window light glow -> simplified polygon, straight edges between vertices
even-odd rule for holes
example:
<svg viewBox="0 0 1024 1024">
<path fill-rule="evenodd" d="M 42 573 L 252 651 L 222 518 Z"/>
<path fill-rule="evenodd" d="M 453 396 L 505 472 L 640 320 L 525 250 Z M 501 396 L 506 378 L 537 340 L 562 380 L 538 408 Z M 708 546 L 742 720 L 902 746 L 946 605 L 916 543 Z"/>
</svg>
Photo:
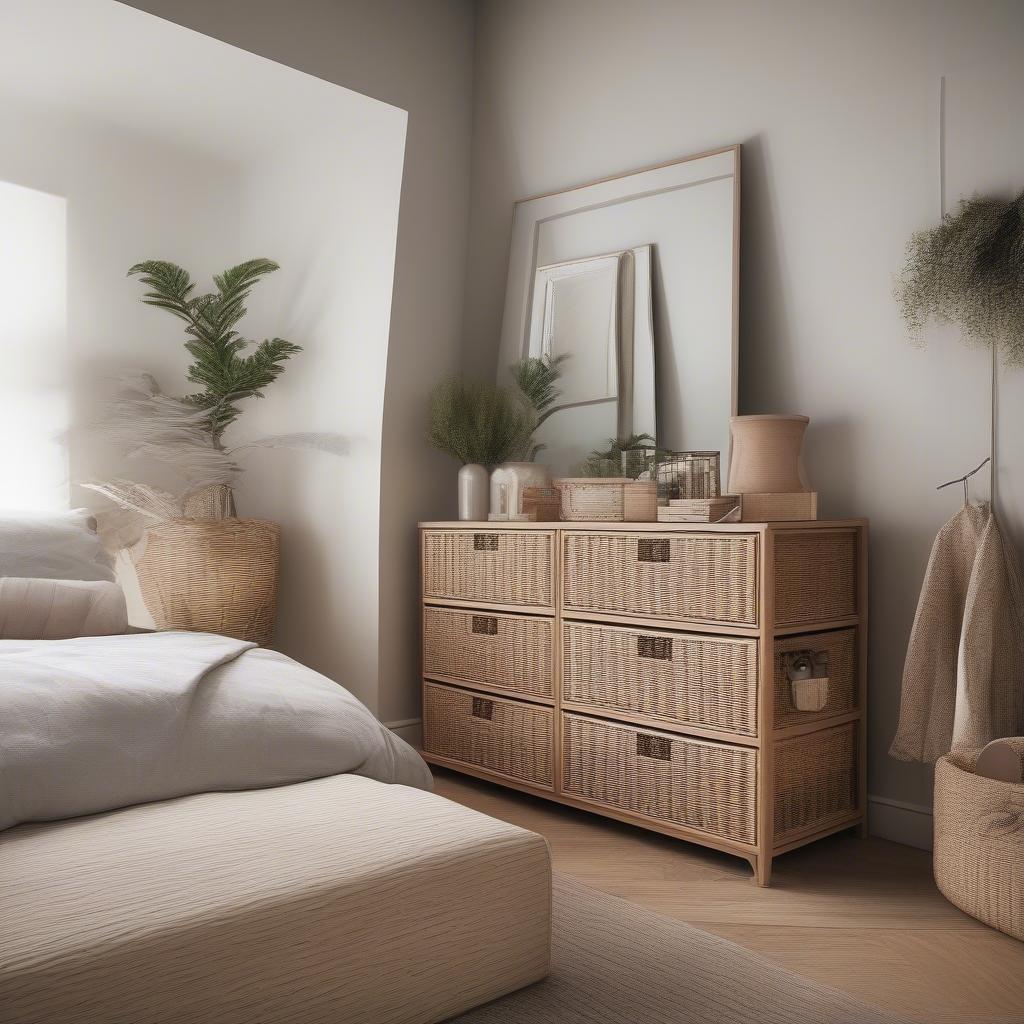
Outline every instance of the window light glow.
<svg viewBox="0 0 1024 1024">
<path fill-rule="evenodd" d="M 69 423 L 67 328 L 66 302 L 67 278 L 66 200 L 61 197 L 0 181 L 0 509 L 65 509 L 69 503 L 68 464 L 65 436 Z"/>
</svg>

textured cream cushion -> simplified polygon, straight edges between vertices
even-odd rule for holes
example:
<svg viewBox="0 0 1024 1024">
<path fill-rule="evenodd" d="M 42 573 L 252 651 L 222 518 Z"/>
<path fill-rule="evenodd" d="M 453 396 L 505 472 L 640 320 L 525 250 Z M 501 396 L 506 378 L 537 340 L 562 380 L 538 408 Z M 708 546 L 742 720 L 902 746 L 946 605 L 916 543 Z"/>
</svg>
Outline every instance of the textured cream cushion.
<svg viewBox="0 0 1024 1024">
<path fill-rule="evenodd" d="M 345 774 L 264 790 L 194 795 L 41 826 L 21 826 L 0 835 L 0 1020 L 7 1024 L 424 1024 L 440 1021 L 544 977 L 550 964 L 550 859 L 544 838 L 420 790 Z"/>
<path fill-rule="evenodd" d="M 119 586 L 112 582 L 6 577 L 0 579 L 0 639 L 50 640 L 89 636 L 99 636 L 126 633 L 128 626 L 125 598 Z"/>
<path fill-rule="evenodd" d="M 62 580 L 100 580 L 113 581 L 115 577 L 110 558 L 103 549 L 95 530 L 95 524 L 90 512 L 84 508 L 59 513 L 21 512 L 0 514 L 0 577 L 42 578 Z"/>
</svg>

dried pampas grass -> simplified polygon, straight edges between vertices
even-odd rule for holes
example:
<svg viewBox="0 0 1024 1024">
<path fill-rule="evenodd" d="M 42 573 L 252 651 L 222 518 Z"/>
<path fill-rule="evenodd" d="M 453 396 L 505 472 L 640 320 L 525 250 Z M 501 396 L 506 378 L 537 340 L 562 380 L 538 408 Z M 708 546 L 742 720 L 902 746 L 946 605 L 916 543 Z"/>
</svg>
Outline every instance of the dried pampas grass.
<svg viewBox="0 0 1024 1024">
<path fill-rule="evenodd" d="M 113 396 L 103 417 L 93 425 L 92 435 L 122 452 L 125 458 L 137 463 L 156 463 L 170 469 L 182 481 L 175 493 L 144 483 L 121 479 L 85 482 L 82 486 L 106 497 L 114 507 L 97 513 L 99 534 L 110 551 L 134 546 L 151 523 L 186 516 L 221 518 L 235 514 L 231 492 L 244 472 L 237 455 L 251 449 L 307 449 L 342 455 L 349 451 L 348 441 L 338 435 L 312 432 L 268 435 L 231 448 L 224 447 L 211 429 L 211 410 L 196 407 L 191 402 L 164 394 L 153 377 L 143 372 L 116 377 Z M 205 500 L 212 495 L 219 500 Z"/>
</svg>

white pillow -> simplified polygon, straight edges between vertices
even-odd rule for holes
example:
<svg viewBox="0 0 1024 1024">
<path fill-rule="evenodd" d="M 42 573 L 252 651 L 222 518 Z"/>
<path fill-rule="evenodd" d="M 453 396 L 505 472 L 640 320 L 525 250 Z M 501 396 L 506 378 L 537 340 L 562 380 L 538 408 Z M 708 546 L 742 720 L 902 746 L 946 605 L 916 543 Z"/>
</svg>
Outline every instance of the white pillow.
<svg viewBox="0 0 1024 1024">
<path fill-rule="evenodd" d="M 125 597 L 119 586 L 113 582 L 0 577 L 0 639 L 45 640 L 87 636 L 100 636 L 126 633 L 128 626 Z"/>
<path fill-rule="evenodd" d="M 53 513 L 11 512 L 0 513 L 0 577 L 38 578 L 68 580 L 113 581 L 115 577 L 110 558 L 103 549 L 95 530 L 95 522 L 87 509 L 76 509 L 68 512 Z"/>
</svg>

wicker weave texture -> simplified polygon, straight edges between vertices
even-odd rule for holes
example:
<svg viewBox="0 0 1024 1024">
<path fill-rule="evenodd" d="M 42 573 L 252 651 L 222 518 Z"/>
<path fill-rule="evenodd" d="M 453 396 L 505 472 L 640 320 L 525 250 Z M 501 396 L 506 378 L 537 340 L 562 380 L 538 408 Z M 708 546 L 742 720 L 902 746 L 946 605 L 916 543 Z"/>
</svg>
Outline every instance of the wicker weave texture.
<svg viewBox="0 0 1024 1024">
<path fill-rule="evenodd" d="M 832 531 L 814 530 L 808 531 L 782 531 L 775 538 L 775 618 L 777 624 L 789 625 L 849 617 L 857 614 L 857 533 L 852 530 Z"/>
<path fill-rule="evenodd" d="M 554 599 L 553 535 L 547 532 L 510 531 L 428 530 L 423 532 L 423 577 L 424 595 L 429 598 L 452 599 L 514 605 L 552 607 Z"/>
<path fill-rule="evenodd" d="M 947 755 L 936 762 L 934 817 L 934 866 L 936 882 L 943 895 L 964 912 L 1017 939 L 1024 940 L 1024 785 L 987 779 L 973 774 L 967 764 Z"/>
<path fill-rule="evenodd" d="M 798 635 L 777 639 L 775 647 L 774 682 L 775 697 L 774 706 L 776 727 L 781 728 L 826 719 L 855 711 L 858 704 L 857 633 L 854 628 L 828 632 Z M 829 672 L 828 697 L 822 711 L 812 712 L 798 710 L 794 703 L 792 689 L 786 670 L 785 655 L 799 651 L 826 652 L 828 657 Z"/>
<path fill-rule="evenodd" d="M 629 478 L 587 479 L 575 478 L 556 480 L 555 485 L 561 496 L 561 518 L 566 521 L 623 521 L 625 517 L 625 494 L 624 487 Z"/>
<path fill-rule="evenodd" d="M 693 725 L 754 736 L 757 726 L 757 641 L 740 638 L 719 638 L 654 630 L 643 631 L 590 623 L 568 621 L 563 624 L 563 700 L 587 706 L 599 713 L 627 712 L 678 725 Z"/>
<path fill-rule="evenodd" d="M 646 534 L 583 532 L 565 534 L 564 605 L 575 609 L 622 613 L 678 620 L 689 619 L 747 625 L 757 624 L 757 543 L 755 535 Z"/>
<path fill-rule="evenodd" d="M 776 843 L 782 843 L 795 834 L 826 827 L 830 821 L 854 813 L 857 809 L 857 727 L 854 722 L 845 725 L 805 735 L 778 743 L 775 752 L 774 777 L 774 827 Z"/>
<path fill-rule="evenodd" d="M 553 697 L 554 620 L 542 617 L 473 612 L 429 606 L 424 609 L 423 654 L 424 673 L 429 676 L 441 676 L 503 688 L 529 695 L 545 697 Z"/>
<path fill-rule="evenodd" d="M 424 747 L 427 752 L 461 761 L 500 775 L 549 789 L 553 788 L 553 711 L 549 708 L 477 694 L 439 684 L 425 683 L 423 690 L 423 725 Z"/>
<path fill-rule="evenodd" d="M 272 642 L 275 620 L 278 579 L 280 527 L 276 523 L 249 519 L 173 519 L 148 529 L 144 554 L 135 564 L 143 597 L 158 629 L 171 629 L 217 633 L 266 645 Z"/>
<path fill-rule="evenodd" d="M 756 752 L 751 749 L 661 734 L 563 713 L 562 783 L 567 793 L 670 823 L 686 826 L 715 836 L 750 844 L 756 843 Z"/>
</svg>

